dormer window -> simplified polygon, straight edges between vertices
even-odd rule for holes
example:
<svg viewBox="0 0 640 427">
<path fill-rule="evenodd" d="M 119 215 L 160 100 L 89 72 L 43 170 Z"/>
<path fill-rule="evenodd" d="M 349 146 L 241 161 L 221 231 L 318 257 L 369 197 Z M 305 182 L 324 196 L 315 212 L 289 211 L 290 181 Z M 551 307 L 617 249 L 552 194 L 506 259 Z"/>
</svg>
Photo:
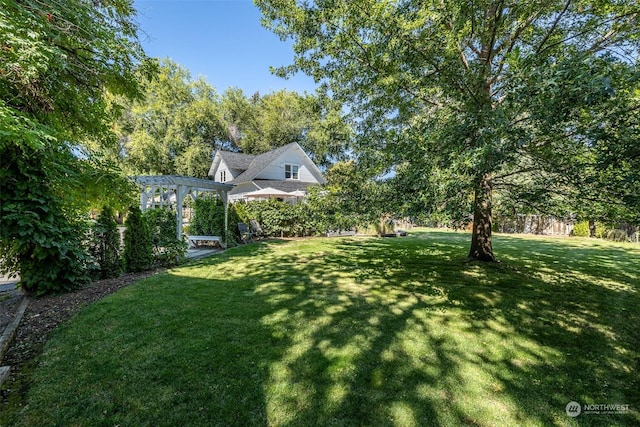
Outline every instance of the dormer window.
<svg viewBox="0 0 640 427">
<path fill-rule="evenodd" d="M 220 170 L 220 182 L 226 182 L 226 170 L 222 170 L 221 172 Z"/>
<path fill-rule="evenodd" d="M 289 164 L 285 164 L 285 179 L 291 179 L 298 180 L 299 178 L 299 166 L 297 165 Z"/>
</svg>

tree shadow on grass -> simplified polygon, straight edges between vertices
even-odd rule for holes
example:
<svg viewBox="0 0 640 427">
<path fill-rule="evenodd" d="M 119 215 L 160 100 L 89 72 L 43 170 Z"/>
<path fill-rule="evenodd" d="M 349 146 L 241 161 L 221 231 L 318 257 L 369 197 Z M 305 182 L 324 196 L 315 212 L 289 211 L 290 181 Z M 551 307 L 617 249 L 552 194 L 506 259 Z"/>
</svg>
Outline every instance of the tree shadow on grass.
<svg viewBox="0 0 640 427">
<path fill-rule="evenodd" d="M 597 278 L 588 261 L 599 256 L 597 249 L 582 249 L 585 261 L 572 261 L 571 272 L 550 262 L 558 248 L 552 244 L 538 244 L 535 252 L 524 253 L 516 240 L 506 240 L 503 248 L 526 260 L 520 266 L 463 263 L 464 248 L 451 244 L 449 235 L 440 240 L 407 239 L 402 242 L 380 239 L 345 239 L 335 244 L 335 251 L 275 255 L 269 262 L 245 274 L 257 285 L 254 295 L 268 308 L 259 321 L 274 337 L 273 346 L 277 358 L 267 361 L 270 379 L 263 385 L 269 422 L 279 425 L 494 425 L 500 423 L 563 425 L 576 421 L 564 414 L 567 402 L 628 404 L 637 408 L 639 386 L 637 373 L 639 339 L 635 329 L 639 319 L 637 283 L 630 282 L 629 264 L 618 272 L 605 272 L 604 282 L 583 280 Z M 584 416 L 579 422 L 595 425 L 636 424 L 640 418 L 636 411 L 619 415 Z M 634 262 L 607 256 L 602 259 L 614 265 Z M 525 264 L 530 256 L 536 263 Z"/>
<path fill-rule="evenodd" d="M 84 383 L 98 383 L 101 390 L 92 407 L 70 410 L 107 413 L 109 422 L 132 425 L 133 420 L 169 425 L 174 421 L 194 425 L 276 425 L 281 426 L 354 425 L 634 425 L 638 424 L 638 332 L 640 300 L 633 267 L 640 259 L 636 252 L 625 257 L 613 250 L 604 255 L 597 248 L 566 260 L 558 245 L 547 243 L 524 244 L 515 238 L 498 238 L 504 264 L 465 263 L 468 234 L 430 233 L 417 238 L 308 240 L 288 243 L 268 242 L 240 247 L 152 278 L 105 300 L 75 321 L 100 324 L 90 342 L 102 348 L 85 347 L 86 336 L 68 337 L 68 347 L 78 353 L 71 365 L 90 363 L 78 372 L 97 376 Z M 595 404 L 629 404 L 633 410 L 622 415 L 581 415 L 577 420 L 566 415 L 564 406 L 571 401 Z M 138 402 L 134 397 L 144 389 L 156 398 L 154 402 Z M 126 319 L 133 306 L 141 314 L 132 325 Z M 163 408 L 171 408 L 171 418 L 157 419 Z M 606 268 L 601 275 L 592 265 L 596 258 Z M 86 360 L 83 350 L 105 358 Z M 122 366 L 114 351 L 129 355 Z M 123 387 L 120 370 L 131 378 Z M 125 396 L 110 396 L 114 389 Z"/>
</svg>

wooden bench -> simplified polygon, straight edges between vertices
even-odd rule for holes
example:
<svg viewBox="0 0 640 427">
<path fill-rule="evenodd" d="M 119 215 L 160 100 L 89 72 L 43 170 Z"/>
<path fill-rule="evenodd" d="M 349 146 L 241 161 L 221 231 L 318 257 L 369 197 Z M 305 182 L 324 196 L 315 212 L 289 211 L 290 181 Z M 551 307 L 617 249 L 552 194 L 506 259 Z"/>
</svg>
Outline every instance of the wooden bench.
<svg viewBox="0 0 640 427">
<path fill-rule="evenodd" d="M 189 248 L 195 248 L 198 241 L 208 241 L 217 242 L 223 249 L 227 248 L 223 242 L 221 237 L 219 236 L 193 235 L 186 235 L 187 239 Z"/>
</svg>

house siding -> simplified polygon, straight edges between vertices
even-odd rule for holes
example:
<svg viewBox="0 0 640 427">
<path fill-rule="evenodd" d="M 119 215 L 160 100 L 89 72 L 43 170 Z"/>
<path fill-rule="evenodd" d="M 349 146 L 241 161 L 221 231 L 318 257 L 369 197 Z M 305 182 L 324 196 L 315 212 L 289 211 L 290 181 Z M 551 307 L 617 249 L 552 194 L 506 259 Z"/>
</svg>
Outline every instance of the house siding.
<svg viewBox="0 0 640 427">
<path fill-rule="evenodd" d="M 261 173 L 256 176 L 256 179 L 271 180 L 285 180 L 285 164 L 299 165 L 299 179 L 296 181 L 318 183 L 317 179 L 314 176 L 309 169 L 304 157 L 299 154 L 294 148 L 292 148 L 280 156 L 263 170 Z"/>
<path fill-rule="evenodd" d="M 258 190 L 259 188 L 251 182 L 247 182 L 235 186 L 229 193 L 229 200 L 232 202 L 243 199 L 244 198 L 244 194 Z"/>
<path fill-rule="evenodd" d="M 326 182 L 321 172 L 298 144 L 292 143 L 269 152 L 256 156 L 239 153 L 217 151 L 209 171 L 209 177 L 215 181 L 229 183 L 235 186 L 229 193 L 229 200 L 234 201 L 244 198 L 244 194 L 264 188 L 271 187 L 287 192 L 298 191 L 306 191 L 312 185 L 322 184 Z M 285 179 L 285 168 L 287 164 L 298 165 L 298 179 Z M 221 172 L 225 172 L 225 180 L 222 180 Z"/>
<path fill-rule="evenodd" d="M 219 182 L 228 182 L 234 179 L 234 176 L 231 170 L 227 167 L 226 163 L 222 160 L 219 165 L 215 173 L 214 180 L 214 181 Z M 225 177 L 227 179 L 223 180 L 221 179 L 221 175 L 222 175 L 224 171 Z"/>
</svg>

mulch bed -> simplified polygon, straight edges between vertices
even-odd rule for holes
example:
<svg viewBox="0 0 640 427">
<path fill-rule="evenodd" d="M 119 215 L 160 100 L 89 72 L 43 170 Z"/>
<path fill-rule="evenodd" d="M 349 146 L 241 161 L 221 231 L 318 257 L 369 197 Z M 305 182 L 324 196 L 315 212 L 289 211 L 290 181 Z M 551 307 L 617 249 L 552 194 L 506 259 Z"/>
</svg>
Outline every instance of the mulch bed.
<svg viewBox="0 0 640 427">
<path fill-rule="evenodd" d="M 155 274 L 163 270 L 153 270 L 148 272 L 126 274 L 117 278 L 98 281 L 75 292 L 38 298 L 31 300 L 18 327 L 14 338 L 2 361 L 1 365 L 11 366 L 11 373 L 0 391 L 0 405 L 6 403 L 12 391 L 25 394 L 28 381 L 23 368 L 34 361 L 41 353 L 51 331 L 74 314 L 91 303 L 141 279 Z M 19 291 L 12 291 L 7 293 L 0 294 L 0 334 L 12 320 L 22 300 L 22 296 Z M 12 390 L 15 384 L 22 390 Z"/>
</svg>

